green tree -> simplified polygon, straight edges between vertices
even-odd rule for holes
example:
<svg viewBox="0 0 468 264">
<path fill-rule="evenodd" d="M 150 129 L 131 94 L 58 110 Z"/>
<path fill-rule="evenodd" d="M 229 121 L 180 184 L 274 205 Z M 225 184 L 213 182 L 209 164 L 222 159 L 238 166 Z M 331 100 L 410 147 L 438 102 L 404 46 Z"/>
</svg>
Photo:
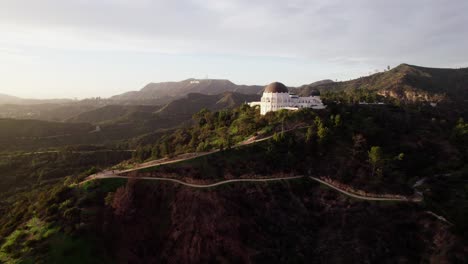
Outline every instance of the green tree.
<svg viewBox="0 0 468 264">
<path fill-rule="evenodd" d="M 340 127 L 342 124 L 341 116 L 338 114 L 337 114 L 334 119 L 334 127 Z"/>
<path fill-rule="evenodd" d="M 457 146 L 465 160 L 468 159 L 468 123 L 465 123 L 463 119 L 461 118 L 460 118 L 457 123 L 453 130 L 452 135 L 452 139 L 453 143 Z"/>
<path fill-rule="evenodd" d="M 315 117 L 317 118 L 314 120 L 315 126 L 316 124 L 317 130 L 318 142 L 321 143 L 325 143 L 328 138 L 329 133 L 329 129 L 327 128 L 319 117 Z"/>
<path fill-rule="evenodd" d="M 275 132 L 273 135 L 273 141 L 277 143 L 281 142 L 284 138 L 284 134 L 283 132 L 277 133 Z"/>
<path fill-rule="evenodd" d="M 377 146 L 372 146 L 369 152 L 368 153 L 369 162 L 372 167 L 372 178 L 374 175 L 376 170 L 379 169 L 383 161 L 383 153 L 381 147 Z"/>
<path fill-rule="evenodd" d="M 207 144 L 204 142 L 200 142 L 198 146 L 197 147 L 196 151 L 199 152 L 203 152 L 207 150 Z"/>
<path fill-rule="evenodd" d="M 202 127 L 207 124 L 209 120 L 208 121 L 211 112 L 208 109 L 204 108 L 197 113 L 192 116 L 193 120 L 201 127 Z"/>
<path fill-rule="evenodd" d="M 306 143 L 311 143 L 313 141 L 315 134 L 315 132 L 312 127 L 309 127 L 306 133 Z"/>
<path fill-rule="evenodd" d="M 154 158 L 159 158 L 160 156 L 160 152 L 159 147 L 158 145 L 154 145 L 152 149 L 151 157 L 152 156 Z"/>
<path fill-rule="evenodd" d="M 170 155 L 171 151 L 170 150 L 169 144 L 166 138 L 166 140 L 163 141 L 159 146 L 160 153 L 161 157 L 165 157 Z"/>
</svg>

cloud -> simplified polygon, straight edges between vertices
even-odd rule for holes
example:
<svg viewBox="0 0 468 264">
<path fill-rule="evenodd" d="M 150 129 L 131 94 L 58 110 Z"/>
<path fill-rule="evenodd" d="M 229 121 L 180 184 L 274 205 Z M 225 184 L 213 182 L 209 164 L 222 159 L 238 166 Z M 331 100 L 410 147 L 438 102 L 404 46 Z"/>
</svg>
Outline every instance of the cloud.
<svg viewBox="0 0 468 264">
<path fill-rule="evenodd" d="M 16 32 L 27 31 L 31 38 L 11 38 L 25 45 L 34 45 L 37 39 L 40 46 L 45 44 L 67 48 L 76 48 L 73 42 L 86 47 L 100 49 L 104 43 L 111 47 L 126 49 L 130 47 L 167 52 L 205 53 L 210 52 L 218 53 L 319 58 L 340 57 L 369 57 L 376 59 L 399 55 L 403 57 L 435 50 L 440 55 L 449 52 L 437 46 L 444 46 L 448 41 L 458 43 L 460 47 L 453 52 L 461 52 L 463 44 L 468 44 L 468 35 L 466 31 L 468 3 L 462 0 L 454 0 L 447 4 L 441 1 L 428 0 L 406 1 L 381 1 L 369 0 L 347 1 L 248 1 L 204 0 L 160 1 L 138 0 L 103 0 L 99 1 L 83 0 L 70 1 L 52 0 L 33 1 L 23 0 L 5 0 L 0 3 L 0 25 L 7 26 Z"/>
</svg>

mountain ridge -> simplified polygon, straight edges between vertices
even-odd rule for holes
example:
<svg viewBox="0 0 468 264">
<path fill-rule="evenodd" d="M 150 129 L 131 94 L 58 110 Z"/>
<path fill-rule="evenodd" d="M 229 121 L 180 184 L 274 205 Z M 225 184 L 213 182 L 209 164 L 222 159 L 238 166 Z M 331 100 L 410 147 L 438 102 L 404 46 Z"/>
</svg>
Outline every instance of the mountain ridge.
<svg viewBox="0 0 468 264">
<path fill-rule="evenodd" d="M 23 98 L 6 94 L 2 93 L 0 93 L 0 104 L 6 104 L 27 105 L 34 105 L 39 104 L 58 103 L 56 104 L 68 103 L 72 102 L 75 100 L 69 99 L 59 99 L 61 98 L 55 99 L 33 99 Z"/>
<path fill-rule="evenodd" d="M 457 101 L 463 101 L 468 99 L 468 68 L 450 69 L 452 68 L 432 68 L 412 65 L 404 63 L 390 70 L 359 78 L 348 81 L 327 83 L 318 85 L 314 87 L 322 92 L 328 91 L 335 92 L 343 91 L 348 92 L 359 89 L 363 89 L 375 92 L 380 95 L 398 100 L 405 103 L 428 102 Z M 311 92 L 311 86 L 304 86 L 300 91 L 301 96 Z"/>
<path fill-rule="evenodd" d="M 167 101 L 181 97 L 189 93 L 198 93 L 210 95 L 219 94 L 225 92 L 234 92 L 246 94 L 257 94 L 261 92 L 264 86 L 254 85 L 251 86 L 247 85 L 237 85 L 230 81 L 225 79 L 188 79 L 178 82 L 170 82 L 150 83 L 146 85 L 138 91 L 132 91 L 110 97 L 111 100 L 119 101 L 126 100 L 158 99 L 166 99 Z"/>
</svg>

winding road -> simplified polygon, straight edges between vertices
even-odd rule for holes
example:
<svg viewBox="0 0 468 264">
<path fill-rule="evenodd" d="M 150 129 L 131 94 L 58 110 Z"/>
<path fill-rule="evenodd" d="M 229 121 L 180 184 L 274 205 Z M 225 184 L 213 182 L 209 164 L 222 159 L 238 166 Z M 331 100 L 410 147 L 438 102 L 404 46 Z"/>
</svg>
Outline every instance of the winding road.
<svg viewBox="0 0 468 264">
<path fill-rule="evenodd" d="M 128 179 L 132 178 L 139 179 L 148 180 L 167 181 L 172 182 L 186 186 L 196 188 L 206 188 L 215 187 L 231 183 L 242 182 L 266 182 L 286 180 L 290 180 L 302 178 L 305 176 L 276 177 L 274 178 L 257 178 L 235 179 L 225 180 L 210 184 L 198 184 L 190 183 L 175 179 L 170 178 L 148 177 L 133 177 L 129 176 L 109 175 L 103 175 L 101 176 L 97 176 L 89 180 L 96 179 L 100 179 L 119 178 Z"/>
<path fill-rule="evenodd" d="M 220 186 L 222 185 L 240 182 L 268 182 L 288 180 L 292 180 L 297 179 L 304 178 L 304 176 L 277 177 L 269 178 L 256 178 L 234 179 L 227 180 L 221 181 L 215 183 L 207 184 L 198 184 L 185 182 L 180 180 L 171 178 L 149 177 L 140 177 L 124 176 L 112 174 L 98 174 L 90 177 L 86 180 L 80 183 L 82 184 L 97 179 L 111 179 L 115 178 L 128 179 L 134 178 L 137 179 L 148 180 L 165 181 L 172 182 L 186 186 L 196 188 L 208 188 Z M 349 197 L 362 200 L 373 201 L 385 201 L 408 202 L 421 202 L 423 199 L 415 198 L 397 198 L 375 197 L 364 196 L 352 193 L 345 190 L 339 188 L 327 182 L 315 177 L 309 176 L 308 178 L 333 189 Z"/>
<path fill-rule="evenodd" d="M 345 190 L 339 188 L 327 182 L 315 177 L 310 176 L 309 178 L 329 187 L 350 197 L 356 198 L 357 199 L 373 201 L 393 201 L 404 202 L 402 201 L 411 202 L 421 202 L 423 198 L 398 198 L 378 197 L 374 197 L 364 196 L 356 194 L 354 194 Z"/>
</svg>

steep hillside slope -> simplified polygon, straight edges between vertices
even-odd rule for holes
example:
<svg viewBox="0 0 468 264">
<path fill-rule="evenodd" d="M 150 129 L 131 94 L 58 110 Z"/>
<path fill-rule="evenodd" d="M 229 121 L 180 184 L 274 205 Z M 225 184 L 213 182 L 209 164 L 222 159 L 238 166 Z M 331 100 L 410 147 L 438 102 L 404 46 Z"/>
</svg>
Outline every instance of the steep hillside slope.
<svg viewBox="0 0 468 264">
<path fill-rule="evenodd" d="M 389 71 L 379 73 L 349 81 L 323 84 L 315 87 L 303 87 L 300 92 L 302 96 L 310 93 L 312 88 L 316 88 L 322 91 L 341 91 L 350 92 L 357 89 L 363 89 L 376 92 L 381 95 L 388 97 L 394 98 L 402 102 L 429 102 L 452 101 L 463 101 L 468 100 L 468 68 L 454 69 L 450 69 L 428 68 L 405 64 L 402 64 L 397 67 Z"/>
<path fill-rule="evenodd" d="M 383 205 L 354 202 L 344 198 L 332 191 L 320 189 L 316 184 L 305 181 L 293 182 L 262 184 L 240 184 L 212 190 L 203 191 L 165 184 L 151 184 L 129 187 L 128 192 L 133 194 L 125 208 L 116 207 L 114 215 L 107 219 L 111 223 L 108 232 L 116 235 L 111 243 L 118 253 L 118 258 L 129 262 L 174 261 L 180 263 L 207 263 L 229 260 L 240 263 L 303 263 L 308 262 L 329 263 L 357 262 L 372 263 L 381 261 L 390 263 L 401 262 L 455 261 L 464 253 L 456 247 L 457 239 L 450 234 L 447 227 L 424 214 L 422 210 L 410 205 Z M 138 255 L 130 253 L 135 251 L 146 252 Z M 432 243 L 437 238 L 441 239 L 441 243 Z M 151 226 L 165 227 L 160 229 L 148 228 Z M 150 250 L 150 244 L 159 250 Z"/>
<path fill-rule="evenodd" d="M 26 211 L 19 206 L 28 202 L 24 197 L 18 204 L 1 205 L 24 224 L 20 225 L 11 217 L 0 218 L 2 229 L 0 237 L 4 236 L 8 242 L 0 244 L 2 251 L 0 261 L 9 259 L 45 263 L 312 263 L 461 263 L 467 260 L 460 240 L 449 231 L 449 227 L 425 212 L 423 208 L 410 204 L 380 204 L 351 200 L 331 190 L 322 188 L 316 183 L 305 179 L 285 182 L 261 183 L 242 183 L 216 188 L 201 190 L 168 183 L 130 181 L 121 187 L 123 181 L 105 180 L 84 185 L 43 187 L 38 194 L 30 193 L 26 197 L 33 201 L 35 211 Z"/>
</svg>

